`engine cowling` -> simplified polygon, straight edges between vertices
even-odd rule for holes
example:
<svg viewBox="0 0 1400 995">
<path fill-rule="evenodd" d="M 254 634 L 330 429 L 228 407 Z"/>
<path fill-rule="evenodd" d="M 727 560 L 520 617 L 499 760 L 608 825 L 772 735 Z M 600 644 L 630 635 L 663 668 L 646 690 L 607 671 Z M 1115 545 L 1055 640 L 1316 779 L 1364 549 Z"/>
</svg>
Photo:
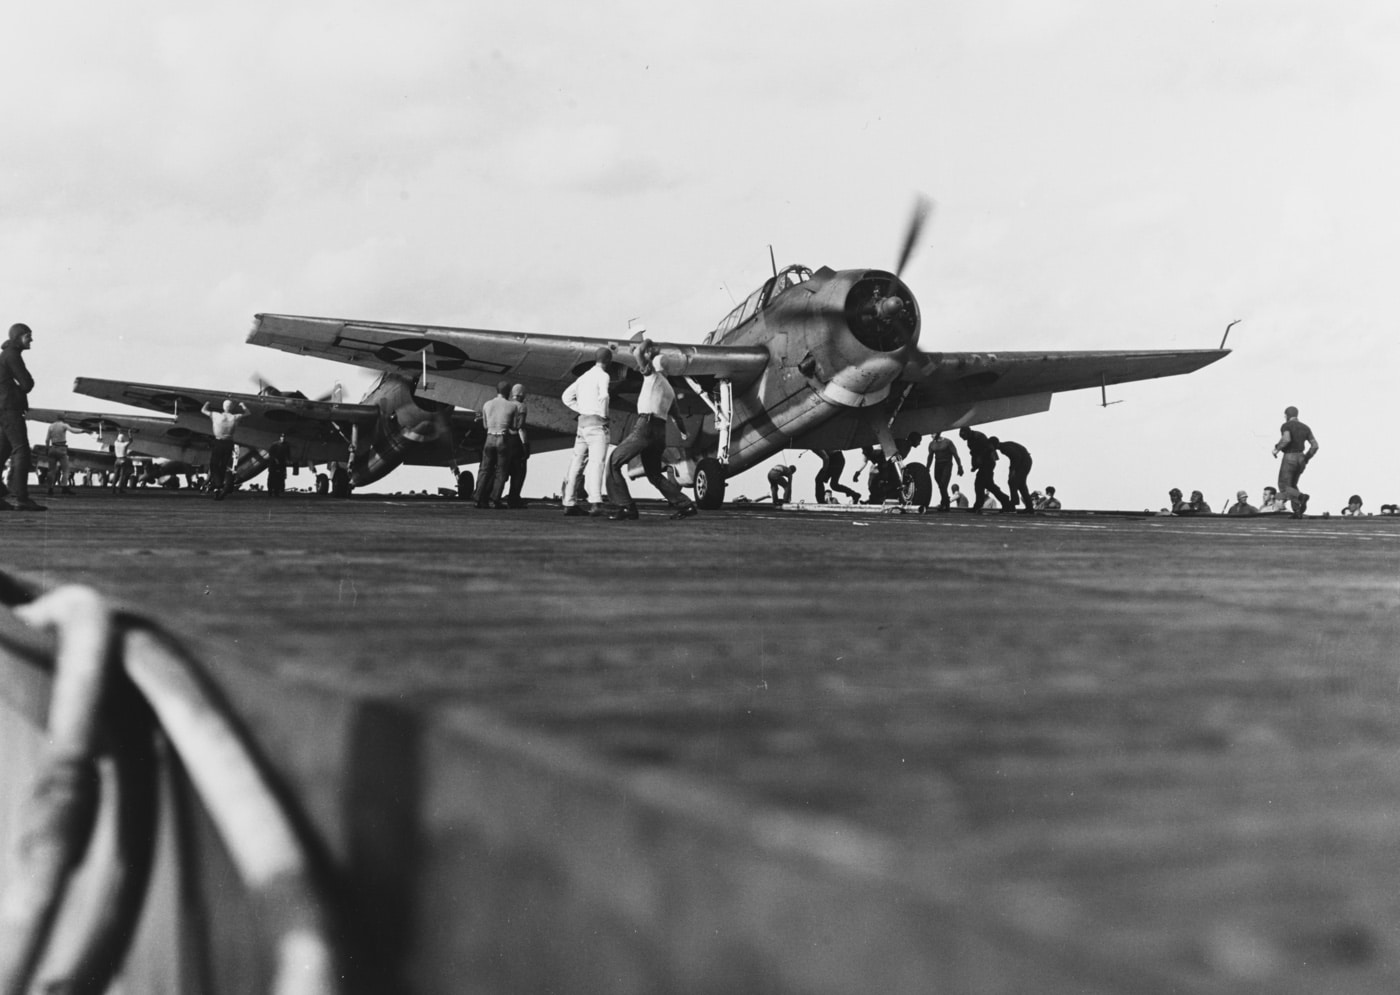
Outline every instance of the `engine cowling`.
<svg viewBox="0 0 1400 995">
<path fill-rule="evenodd" d="M 443 446 L 450 455 L 451 443 L 450 405 L 421 400 L 414 395 L 412 381 L 386 373 L 365 397 L 362 403 L 373 403 L 380 408 L 380 420 L 373 429 L 367 444 L 361 443 L 349 467 L 350 482 L 355 488 L 377 481 L 402 464 L 416 451 L 431 447 Z"/>
<path fill-rule="evenodd" d="M 821 393 L 828 400 L 849 407 L 863 407 L 883 400 L 917 346 L 920 330 L 920 309 L 911 291 L 896 275 L 877 269 L 843 274 L 829 286 L 835 298 L 827 305 L 839 310 L 840 320 L 827 326 L 830 332 L 824 343 L 813 343 L 814 360 L 810 374 L 823 382 Z"/>
</svg>

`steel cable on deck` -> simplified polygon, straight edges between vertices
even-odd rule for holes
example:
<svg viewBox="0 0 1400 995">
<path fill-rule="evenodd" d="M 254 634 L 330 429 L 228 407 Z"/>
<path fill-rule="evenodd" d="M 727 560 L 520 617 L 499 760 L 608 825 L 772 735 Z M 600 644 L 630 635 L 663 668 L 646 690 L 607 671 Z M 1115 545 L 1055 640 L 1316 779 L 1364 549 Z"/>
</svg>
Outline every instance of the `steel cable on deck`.
<svg viewBox="0 0 1400 995">
<path fill-rule="evenodd" d="M 27 587 L 0 573 L 0 597 L 14 607 L 12 615 L 0 609 L 0 649 L 32 665 L 52 663 L 54 677 L 49 712 L 50 746 L 26 815 L 21 872 L 0 898 L 0 995 L 20 995 L 30 989 L 71 873 L 86 853 L 100 799 L 95 769 L 99 724 L 112 669 L 122 673 L 140 693 L 184 767 L 246 887 L 274 927 L 272 992 L 276 995 L 334 995 L 339 989 L 327 906 L 313 882 L 307 850 L 253 754 L 194 663 L 158 627 L 135 616 L 116 613 L 91 589 L 68 585 L 36 598 Z M 76 944 L 91 963 L 92 950 L 111 950 L 113 934 L 124 932 L 115 961 L 120 963 L 140 904 L 122 923 L 100 915 L 86 927 L 97 935 Z M 74 975 L 46 964 L 46 971 L 66 980 Z M 47 632 L 57 639 L 52 648 L 43 637 Z"/>
</svg>

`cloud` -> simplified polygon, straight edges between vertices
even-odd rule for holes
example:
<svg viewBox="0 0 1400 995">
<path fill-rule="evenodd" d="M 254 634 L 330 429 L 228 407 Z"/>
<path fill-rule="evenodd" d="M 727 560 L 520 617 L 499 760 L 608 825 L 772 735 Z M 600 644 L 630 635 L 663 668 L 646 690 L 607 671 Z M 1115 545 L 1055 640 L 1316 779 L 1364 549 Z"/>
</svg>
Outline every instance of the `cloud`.
<svg viewBox="0 0 1400 995">
<path fill-rule="evenodd" d="M 845 266 L 892 265 L 913 192 L 932 193 L 940 207 L 907 274 L 923 306 L 930 349 L 1211 346 L 1234 317 L 1236 355 L 1194 378 L 1121 390 L 1126 404 L 1100 410 L 1089 394 L 1059 399 L 1052 413 L 1017 425 L 1048 472 L 1099 501 L 1184 483 L 1116 470 L 1167 422 L 1189 418 L 1197 482 L 1237 489 L 1255 432 L 1271 433 L 1281 395 L 1308 401 L 1330 459 L 1359 472 L 1372 461 L 1330 417 L 1377 424 L 1397 354 L 1389 328 L 1400 249 L 1400 207 L 1391 193 L 1400 150 L 1390 137 L 1400 91 L 1397 16 L 1386 4 L 1347 0 L 1324 11 L 1300 0 L 1144 8 L 1103 2 L 937 5 L 717 2 L 703 5 L 272 2 L 98 6 L 64 1 L 6 9 L 0 20 L 12 47 L 0 69 L 0 112 L 7 124 L 0 179 L 6 223 L 0 246 L 9 309 L 45 332 L 33 357 L 45 404 L 63 404 L 75 374 L 198 381 L 297 361 L 242 344 L 254 311 L 293 311 L 607 336 L 638 314 L 679 340 L 695 341 L 768 273 L 767 245 L 784 261 Z M 303 362 L 289 373 L 313 383 L 345 368 Z M 1383 489 L 1350 476 L 1342 488 Z M 1085 457 L 1102 445 L 1113 460 Z"/>
</svg>

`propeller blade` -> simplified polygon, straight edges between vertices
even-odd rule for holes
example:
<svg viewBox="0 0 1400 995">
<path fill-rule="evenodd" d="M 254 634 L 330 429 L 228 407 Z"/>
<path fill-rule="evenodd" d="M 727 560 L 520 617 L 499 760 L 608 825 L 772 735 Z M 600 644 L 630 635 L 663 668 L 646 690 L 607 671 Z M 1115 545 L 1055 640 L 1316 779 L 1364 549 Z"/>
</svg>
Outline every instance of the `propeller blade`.
<svg viewBox="0 0 1400 995">
<path fill-rule="evenodd" d="M 902 272 L 910 258 L 932 206 L 930 199 L 923 195 L 918 195 L 910 219 L 908 228 L 896 271 L 896 276 L 902 276 Z"/>
</svg>

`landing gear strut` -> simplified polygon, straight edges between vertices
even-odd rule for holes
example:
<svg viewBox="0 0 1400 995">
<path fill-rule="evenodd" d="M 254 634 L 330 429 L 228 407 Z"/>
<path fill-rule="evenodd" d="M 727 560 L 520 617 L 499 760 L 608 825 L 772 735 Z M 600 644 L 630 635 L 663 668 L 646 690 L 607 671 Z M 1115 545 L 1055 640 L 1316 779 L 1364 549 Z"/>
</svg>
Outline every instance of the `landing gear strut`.
<svg viewBox="0 0 1400 995">
<path fill-rule="evenodd" d="M 704 510 L 714 510 L 719 508 L 723 502 L 730 450 L 733 415 L 733 394 L 732 383 L 727 380 L 720 380 L 717 385 L 717 399 L 713 399 L 692 377 L 686 380 L 696 393 L 712 410 L 718 437 L 715 457 L 706 457 L 699 460 L 695 469 L 694 488 L 697 505 Z"/>
</svg>

